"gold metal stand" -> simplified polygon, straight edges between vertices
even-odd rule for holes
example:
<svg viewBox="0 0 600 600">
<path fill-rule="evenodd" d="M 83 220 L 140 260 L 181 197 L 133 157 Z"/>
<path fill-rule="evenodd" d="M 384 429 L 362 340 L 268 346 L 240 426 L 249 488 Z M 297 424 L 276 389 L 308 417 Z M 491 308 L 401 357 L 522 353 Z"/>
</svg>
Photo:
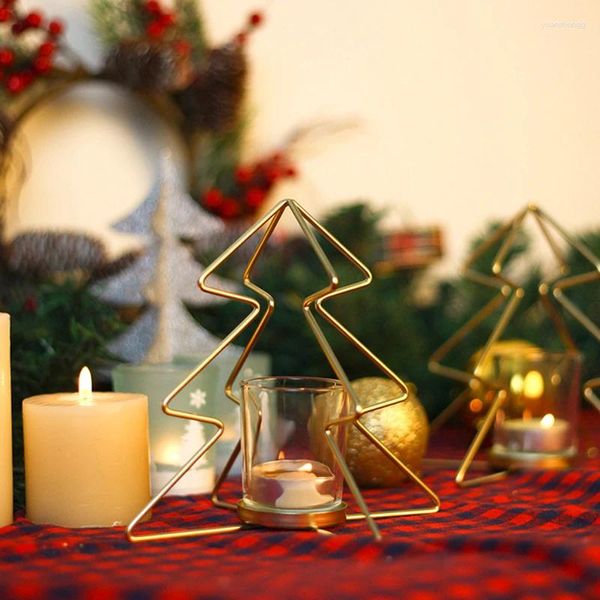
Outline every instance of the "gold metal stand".
<svg viewBox="0 0 600 600">
<path fill-rule="evenodd" d="M 252 279 L 256 264 L 284 212 L 288 209 L 293 215 L 327 275 L 328 285 L 303 299 L 302 309 L 309 326 L 333 371 L 342 384 L 349 398 L 352 410 L 348 416 L 333 420 L 326 424 L 323 433 L 359 509 L 358 513 L 347 515 L 339 505 L 328 512 L 320 511 L 258 510 L 244 500 L 237 505 L 220 500 L 219 491 L 240 451 L 239 441 L 218 480 L 212 495 L 214 506 L 237 511 L 243 522 L 278 527 L 326 527 L 342 522 L 342 516 L 350 520 L 365 519 L 375 539 L 382 539 L 374 519 L 436 513 L 440 507 L 439 498 L 429 487 L 385 446 L 359 419 L 367 413 L 394 405 L 406 399 L 408 395 L 407 385 L 325 308 L 326 301 L 369 285 L 373 279 L 370 271 L 347 249 L 294 200 L 284 200 L 279 203 L 249 229 L 203 272 L 198 283 L 200 289 L 210 294 L 248 305 L 251 310 L 246 317 L 163 401 L 163 410 L 167 415 L 194 420 L 215 426 L 216 431 L 210 440 L 191 457 L 169 483 L 142 510 L 127 527 L 126 533 L 129 540 L 133 542 L 170 539 L 226 533 L 239 530 L 242 525 L 142 534 L 134 533 L 137 525 L 165 495 L 217 441 L 224 431 L 223 423 L 218 420 L 172 409 L 170 405 L 176 396 L 231 343 L 254 323 L 258 321 L 249 341 L 229 376 L 225 388 L 226 397 L 240 405 L 240 401 L 233 392 L 233 384 L 275 309 L 275 300 L 269 293 L 258 286 Z M 389 460 L 423 491 L 431 501 L 429 506 L 420 508 L 406 508 L 373 512 L 368 507 L 332 434 L 333 429 L 346 425 L 353 426 L 382 452 L 383 456 Z M 362 407 L 344 370 L 319 324 L 317 316 L 321 317 L 382 372 L 399 385 L 403 394 L 399 397 L 387 399 L 368 407 Z M 258 298 L 212 287 L 208 283 L 209 277 L 248 240 L 262 230 L 261 237 L 243 273 L 243 285 L 256 294 Z M 361 276 L 357 281 L 342 286 L 331 263 L 317 239 L 317 234 L 352 264 Z"/>
<path fill-rule="evenodd" d="M 269 527 L 287 529 L 314 529 L 332 527 L 345 522 L 347 505 L 342 502 L 333 507 L 326 507 L 321 510 L 313 509 L 304 511 L 279 509 L 271 509 L 262 505 L 257 506 L 243 498 L 238 504 L 237 512 L 242 521 L 249 524 L 259 525 Z"/>
<path fill-rule="evenodd" d="M 505 477 L 509 470 L 524 467 L 524 462 L 495 460 L 496 465 L 506 470 L 467 479 L 467 474 L 506 397 L 507 391 L 482 378 L 482 367 L 494 343 L 499 340 L 516 311 L 526 291 L 503 272 L 505 259 L 515 240 L 516 235 L 529 215 L 540 230 L 559 266 L 559 276 L 544 279 L 538 287 L 538 297 L 549 319 L 567 351 L 576 351 L 576 347 L 562 314 L 552 299 L 554 299 L 600 341 L 600 330 L 564 293 L 565 289 L 600 280 L 600 260 L 583 244 L 564 230 L 557 222 L 535 205 L 529 205 L 513 218 L 500 227 L 471 254 L 463 268 L 463 276 L 471 281 L 499 290 L 496 295 L 441 346 L 432 356 L 429 362 L 429 369 L 433 372 L 463 383 L 467 386 L 432 423 L 432 431 L 440 427 L 467 402 L 470 391 L 484 386 L 495 391 L 495 398 L 469 448 L 459 465 L 455 480 L 458 485 L 464 487 L 497 480 Z M 441 364 L 442 360 L 490 316 L 500 310 L 500 315 L 472 370 L 466 371 Z M 570 275 L 567 263 L 557 244 L 556 236 L 578 252 L 593 265 L 594 270 L 586 274 Z M 471 269 L 475 261 L 499 242 L 499 249 L 493 260 L 490 273 L 482 273 Z M 584 396 L 600 410 L 600 402 L 591 389 L 600 386 L 600 378 L 585 384 Z"/>
</svg>

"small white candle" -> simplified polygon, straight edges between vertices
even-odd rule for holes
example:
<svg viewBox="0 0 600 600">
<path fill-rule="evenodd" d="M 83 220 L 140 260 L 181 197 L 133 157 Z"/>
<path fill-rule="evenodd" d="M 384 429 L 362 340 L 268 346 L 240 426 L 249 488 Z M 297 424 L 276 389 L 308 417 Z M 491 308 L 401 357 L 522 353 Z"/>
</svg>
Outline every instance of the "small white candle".
<svg viewBox="0 0 600 600">
<path fill-rule="evenodd" d="M 25 451 L 26 507 L 27 516 L 33 523 L 46 523 L 69 527 L 101 527 L 127 524 L 149 502 L 150 494 L 147 397 L 141 394 L 91 392 L 91 381 L 87 384 L 80 378 L 80 392 L 43 395 L 27 398 L 23 403 L 23 416 Z"/>
<path fill-rule="evenodd" d="M 515 419 L 507 420 L 500 424 L 498 434 L 498 442 L 509 451 L 547 453 L 558 453 L 569 449 L 571 445 L 571 433 L 569 424 L 566 420 L 554 418 L 550 413 L 541 418 Z"/>
<path fill-rule="evenodd" d="M 335 482 L 333 474 L 328 466 L 316 461 L 281 459 L 258 464 L 252 468 L 251 481 L 249 488 L 249 495 L 252 500 L 258 503 L 284 509 L 305 509 L 330 504 L 335 498 Z"/>
<path fill-rule="evenodd" d="M 13 522 L 13 490 L 12 467 L 12 443 L 11 420 L 11 384 L 10 361 L 10 316 L 5 313 L 0 313 L 0 528 Z"/>
</svg>

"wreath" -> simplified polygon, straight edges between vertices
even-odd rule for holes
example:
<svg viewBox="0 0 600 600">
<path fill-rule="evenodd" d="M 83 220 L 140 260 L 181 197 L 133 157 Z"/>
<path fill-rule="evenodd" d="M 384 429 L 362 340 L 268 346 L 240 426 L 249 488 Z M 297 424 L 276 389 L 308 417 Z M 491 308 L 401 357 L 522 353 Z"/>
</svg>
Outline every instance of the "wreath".
<svg viewBox="0 0 600 600">
<path fill-rule="evenodd" d="M 89 69 L 65 41 L 63 21 L 47 17 L 39 11 L 24 11 L 17 0 L 0 0 L 0 120 L 0 182 L 6 182 L 8 169 L 18 158 L 14 142 L 20 126 L 29 114 L 43 103 L 82 82 L 98 81 L 111 82 L 129 90 L 156 111 L 181 135 L 188 162 L 188 192 L 202 207 L 224 219 L 250 217 L 260 209 L 275 184 L 282 179 L 295 177 L 296 170 L 290 155 L 294 137 L 280 149 L 248 164 L 240 162 L 245 121 L 243 109 L 248 68 L 245 50 L 249 36 L 263 21 L 263 13 L 256 12 L 249 15 L 244 27 L 224 45 L 209 48 L 204 32 L 203 22 L 195 0 L 176 0 L 170 10 L 157 0 L 90 0 L 90 8 L 97 35 L 103 46 L 103 65 L 97 70 Z M 0 200 L 7 196 L 4 188 L 0 193 Z"/>
</svg>

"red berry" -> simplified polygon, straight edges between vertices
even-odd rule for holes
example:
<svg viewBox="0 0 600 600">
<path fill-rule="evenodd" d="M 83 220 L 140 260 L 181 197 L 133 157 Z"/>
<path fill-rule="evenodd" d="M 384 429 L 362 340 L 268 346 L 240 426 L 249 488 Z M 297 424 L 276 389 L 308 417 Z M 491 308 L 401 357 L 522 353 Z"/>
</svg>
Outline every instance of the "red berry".
<svg viewBox="0 0 600 600">
<path fill-rule="evenodd" d="M 237 34 L 235 38 L 235 42 L 240 46 L 244 46 L 247 41 L 247 34 L 243 32 Z"/>
<path fill-rule="evenodd" d="M 216 188 L 211 188 L 203 194 L 203 201 L 205 206 L 209 208 L 217 208 L 221 206 L 223 202 L 223 196 L 220 190 Z"/>
<path fill-rule="evenodd" d="M 10 50 L 6 48 L 2 48 L 0 51 L 0 66 L 9 66 L 13 63 L 14 59 L 14 53 Z"/>
<path fill-rule="evenodd" d="M 264 175 L 268 182 L 272 184 L 279 179 L 282 175 L 281 169 L 275 166 L 271 166 L 266 169 Z"/>
<path fill-rule="evenodd" d="M 146 30 L 147 35 L 151 38 L 156 39 L 160 38 L 163 34 L 164 30 L 164 26 L 162 25 L 160 21 L 152 21 L 147 25 Z"/>
<path fill-rule="evenodd" d="M 25 85 L 23 78 L 18 74 L 11 74 L 8 78 L 6 82 L 6 88 L 10 93 L 15 94 L 19 93 L 24 89 Z"/>
<path fill-rule="evenodd" d="M 175 21 L 175 17 L 170 13 L 163 13 L 159 18 L 159 22 L 165 29 L 173 25 Z"/>
<path fill-rule="evenodd" d="M 156 14 L 161 14 L 162 10 L 160 4 L 155 0 L 148 0 L 145 5 L 145 10 L 151 13 Z"/>
<path fill-rule="evenodd" d="M 55 52 L 56 48 L 56 44 L 52 42 L 43 42 L 38 49 L 38 55 L 41 56 L 46 56 L 46 57 L 50 56 Z"/>
<path fill-rule="evenodd" d="M 14 35 L 19 35 L 25 31 L 26 27 L 24 23 L 20 21 L 13 23 L 11 27 L 11 30 Z"/>
<path fill-rule="evenodd" d="M 50 58 L 45 56 L 41 56 L 36 59 L 33 64 L 35 70 L 39 73 L 44 73 L 48 71 L 52 68 L 52 62 Z"/>
<path fill-rule="evenodd" d="M 0 22 L 5 22 L 9 20 L 11 15 L 10 11 L 8 8 L 4 7 L 0 7 Z"/>
<path fill-rule="evenodd" d="M 239 216 L 240 212 L 240 207 L 238 203 L 235 199 L 231 198 L 225 198 L 221 207 L 218 213 L 224 218 L 233 218 Z"/>
<path fill-rule="evenodd" d="M 184 57 L 189 55 L 192 49 L 192 45 L 188 41 L 182 40 L 178 40 L 173 43 L 173 48 L 179 55 Z"/>
<path fill-rule="evenodd" d="M 48 28 L 48 32 L 53 36 L 57 36 L 61 35 L 64 31 L 64 26 L 62 22 L 57 20 L 54 20 L 49 23 Z"/>
<path fill-rule="evenodd" d="M 296 177 L 298 173 L 296 168 L 292 166 L 288 166 L 284 171 L 284 177 L 290 178 L 294 178 Z"/>
<path fill-rule="evenodd" d="M 254 187 L 249 189 L 246 193 L 246 201 L 247 205 L 253 209 L 256 209 L 262 205 L 266 198 L 266 191 L 258 187 Z"/>
<path fill-rule="evenodd" d="M 249 23 L 252 27 L 256 27 L 260 25 L 263 21 L 263 17 L 262 13 L 258 12 L 253 12 L 249 17 Z"/>
<path fill-rule="evenodd" d="M 245 184 L 249 183 L 252 178 L 253 174 L 253 170 L 249 167 L 245 166 L 240 166 L 236 168 L 234 176 L 236 181 L 240 184 Z"/>
<path fill-rule="evenodd" d="M 42 23 L 42 15 L 38 12 L 30 12 L 25 18 L 25 23 L 27 27 L 35 28 L 39 28 Z"/>
</svg>

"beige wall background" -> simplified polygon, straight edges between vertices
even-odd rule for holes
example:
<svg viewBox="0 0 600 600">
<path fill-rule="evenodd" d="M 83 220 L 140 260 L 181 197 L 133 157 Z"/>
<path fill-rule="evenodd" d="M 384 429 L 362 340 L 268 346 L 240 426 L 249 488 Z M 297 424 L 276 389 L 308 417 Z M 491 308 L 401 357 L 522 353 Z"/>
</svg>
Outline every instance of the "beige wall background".
<svg viewBox="0 0 600 600">
<path fill-rule="evenodd" d="M 442 223 L 448 245 L 443 270 L 454 269 L 464 253 L 467 240 L 490 218 L 507 218 L 533 199 L 570 229 L 579 231 L 599 224 L 600 211 L 600 3 L 596 0 L 458 0 L 454 1 L 414 0 L 275 0 L 269 3 L 246 0 L 204 0 L 201 4 L 212 43 L 224 42 L 238 30 L 251 9 L 266 10 L 266 24 L 250 41 L 251 79 L 251 128 L 247 149 L 249 157 L 275 148 L 294 127 L 320 120 L 351 119 L 358 123 L 351 131 L 314 145 L 300 157 L 301 179 L 280 188 L 277 198 L 292 194 L 318 215 L 327 208 L 361 197 L 388 208 L 388 225 Z M 108 232 L 110 223 L 130 212 L 146 195 L 155 177 L 159 149 L 165 142 L 165 131 L 139 106 L 115 89 L 88 87 L 46 107 L 27 122 L 25 136 L 31 169 L 18 204 L 11 207 L 8 234 L 30 227 L 78 227 L 109 237 L 115 252 L 133 242 Z M 40 0 L 24 3 L 66 18 L 70 43 L 88 62 L 97 63 L 100 55 L 88 25 L 85 0 Z"/>
</svg>

